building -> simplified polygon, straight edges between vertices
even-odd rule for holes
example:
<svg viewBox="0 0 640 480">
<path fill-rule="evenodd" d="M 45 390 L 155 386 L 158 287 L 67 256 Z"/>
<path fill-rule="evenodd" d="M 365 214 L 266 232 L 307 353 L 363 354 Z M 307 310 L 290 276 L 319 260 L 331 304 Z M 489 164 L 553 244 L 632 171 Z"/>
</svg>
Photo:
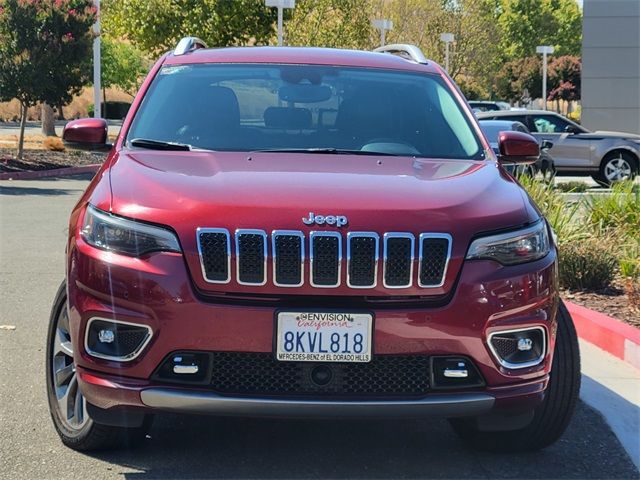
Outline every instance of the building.
<svg viewBox="0 0 640 480">
<path fill-rule="evenodd" d="M 636 133 L 640 133 L 640 0 L 584 0 L 583 7 L 582 83 L 582 109 L 581 120 L 583 125 L 590 130 L 610 130 Z"/>
</svg>

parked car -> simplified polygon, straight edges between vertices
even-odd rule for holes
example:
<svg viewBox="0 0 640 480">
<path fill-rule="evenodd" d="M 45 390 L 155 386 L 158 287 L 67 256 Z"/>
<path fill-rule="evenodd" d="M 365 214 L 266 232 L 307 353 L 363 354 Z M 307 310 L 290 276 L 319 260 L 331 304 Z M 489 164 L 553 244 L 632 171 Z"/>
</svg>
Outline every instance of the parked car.
<svg viewBox="0 0 640 480">
<path fill-rule="evenodd" d="M 474 112 L 497 111 L 510 109 L 510 105 L 506 102 L 494 101 L 485 101 L 471 100 L 468 102 Z"/>
<path fill-rule="evenodd" d="M 47 345 L 46 379 L 51 417 L 64 444 L 79 451 L 119 446 L 142 439 L 154 413 L 163 411 L 238 416 L 337 417 L 446 417 L 464 440 L 480 448 L 505 451 L 541 449 L 560 438 L 572 415 L 580 387 L 579 349 L 572 319 L 557 295 L 557 251 L 549 225 L 519 184 L 498 166 L 499 161 L 530 164 L 540 155 L 534 137 L 514 130 L 501 133 L 498 156 L 491 150 L 467 104 L 444 71 L 411 45 L 391 45 L 374 52 L 329 49 L 256 47 L 211 49 L 190 36 L 156 62 L 136 97 L 113 147 L 107 146 L 106 122 L 96 118 L 67 123 L 62 137 L 70 148 L 111 148 L 108 157 L 71 213 L 66 251 L 66 277 L 52 307 Z"/>
<path fill-rule="evenodd" d="M 640 135 L 616 132 L 592 132 L 564 117 L 554 112 L 539 110 L 517 112 L 509 111 L 476 113 L 478 119 L 484 119 L 518 121 L 526 125 L 536 138 L 552 141 L 553 146 L 550 152 L 554 159 L 557 172 L 564 175 L 589 175 L 602 186 L 608 186 L 617 181 L 634 178 L 638 174 L 640 162 Z"/>
<path fill-rule="evenodd" d="M 552 157 L 549 152 L 553 145 L 549 140 L 540 140 L 540 155 L 534 164 L 521 166 L 515 165 L 504 165 L 504 168 L 513 175 L 529 174 L 533 176 L 540 172 L 545 179 L 552 178 L 555 174 L 554 162 Z M 489 141 L 491 147 L 498 156 L 499 154 L 499 134 L 503 131 L 518 131 L 530 134 L 528 129 L 522 122 L 507 120 L 480 120 L 479 124 L 483 132 Z"/>
</svg>

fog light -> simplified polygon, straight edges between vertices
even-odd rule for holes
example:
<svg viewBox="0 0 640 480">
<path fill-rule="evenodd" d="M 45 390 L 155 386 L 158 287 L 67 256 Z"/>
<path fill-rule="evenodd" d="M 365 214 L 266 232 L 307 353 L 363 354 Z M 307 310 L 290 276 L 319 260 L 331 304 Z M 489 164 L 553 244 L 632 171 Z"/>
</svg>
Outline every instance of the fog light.
<svg viewBox="0 0 640 480">
<path fill-rule="evenodd" d="M 520 338 L 518 341 L 517 345 L 517 349 L 520 351 L 528 351 L 532 349 L 533 345 L 533 341 L 529 338 Z"/>
<path fill-rule="evenodd" d="M 150 340 L 152 335 L 152 331 L 150 327 L 146 325 L 99 318 L 93 318 L 88 321 L 86 330 L 85 343 L 85 349 L 89 355 L 99 358 L 123 362 L 132 360 L 137 357 Z"/>
<path fill-rule="evenodd" d="M 114 330 L 108 330 L 104 329 L 99 331 L 98 336 L 98 340 L 103 343 L 113 343 L 115 339 L 115 335 L 113 331 Z"/>
<path fill-rule="evenodd" d="M 543 361 L 546 351 L 546 330 L 542 327 L 531 327 L 522 329 L 508 330 L 490 333 L 488 341 L 489 347 L 496 360 L 505 368 L 514 369 L 531 367 L 539 364 Z"/>
</svg>

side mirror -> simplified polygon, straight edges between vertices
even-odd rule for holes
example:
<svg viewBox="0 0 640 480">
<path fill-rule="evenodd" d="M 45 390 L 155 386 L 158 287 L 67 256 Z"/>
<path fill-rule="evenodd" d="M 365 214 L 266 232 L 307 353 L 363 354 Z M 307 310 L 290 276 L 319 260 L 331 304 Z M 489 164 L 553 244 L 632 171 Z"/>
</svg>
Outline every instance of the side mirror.
<svg viewBox="0 0 640 480">
<path fill-rule="evenodd" d="M 99 118 L 85 118 L 68 122 L 64 128 L 62 137 L 65 146 L 74 149 L 100 151 L 107 151 L 111 149 L 111 144 L 107 143 L 108 126 L 106 120 Z"/>
<path fill-rule="evenodd" d="M 541 151 L 543 149 L 550 149 L 553 147 L 554 143 L 548 140 L 542 140 L 540 147 Z"/>
<path fill-rule="evenodd" d="M 565 132 L 571 134 L 576 134 L 581 133 L 581 131 L 573 125 L 570 124 L 565 127 Z"/>
<path fill-rule="evenodd" d="M 540 148 L 538 143 L 534 137 L 526 133 L 515 131 L 503 131 L 499 133 L 498 143 L 499 151 L 499 161 L 503 162 L 521 164 L 530 164 L 535 163 L 540 154 Z"/>
</svg>

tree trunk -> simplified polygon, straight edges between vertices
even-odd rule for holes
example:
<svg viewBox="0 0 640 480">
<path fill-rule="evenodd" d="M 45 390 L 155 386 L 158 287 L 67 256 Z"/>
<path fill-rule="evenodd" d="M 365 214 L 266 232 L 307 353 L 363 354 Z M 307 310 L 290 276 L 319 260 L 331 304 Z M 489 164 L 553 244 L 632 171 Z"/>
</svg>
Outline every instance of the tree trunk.
<svg viewBox="0 0 640 480">
<path fill-rule="evenodd" d="M 61 120 L 65 120 L 63 109 L 63 105 L 61 104 L 56 108 L 58 115 L 58 119 Z"/>
<path fill-rule="evenodd" d="M 55 130 L 54 115 L 53 108 L 48 104 L 43 102 L 41 106 L 42 129 L 42 133 L 46 136 L 57 136 Z"/>
<path fill-rule="evenodd" d="M 17 157 L 18 160 L 23 160 L 24 133 L 27 115 L 27 105 L 21 102 L 20 107 L 21 114 L 20 127 L 20 131 L 18 144 Z"/>
</svg>

